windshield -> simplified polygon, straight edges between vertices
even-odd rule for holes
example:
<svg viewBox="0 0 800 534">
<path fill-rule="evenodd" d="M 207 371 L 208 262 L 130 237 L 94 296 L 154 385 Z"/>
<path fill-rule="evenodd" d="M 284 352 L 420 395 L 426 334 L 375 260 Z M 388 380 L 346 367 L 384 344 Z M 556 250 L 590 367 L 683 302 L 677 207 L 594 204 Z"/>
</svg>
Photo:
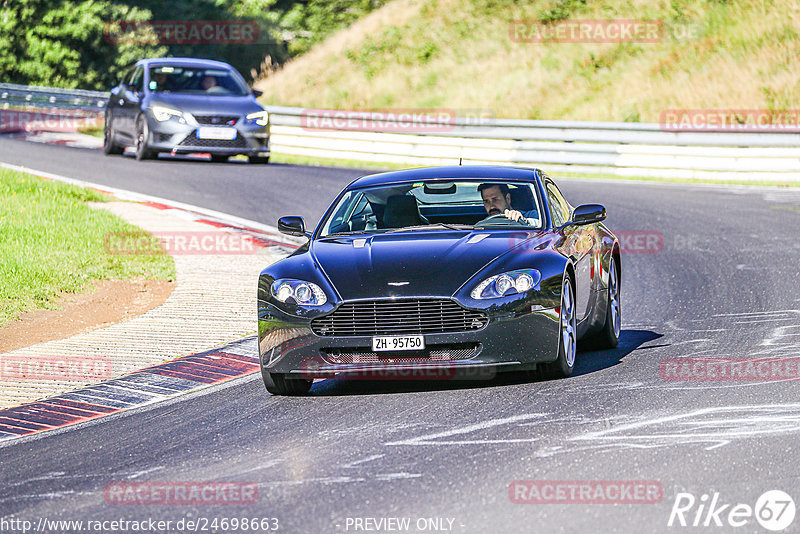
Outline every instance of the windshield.
<svg viewBox="0 0 800 534">
<path fill-rule="evenodd" d="M 229 69 L 213 68 L 168 66 L 153 66 L 149 70 L 149 79 L 148 88 L 154 92 L 189 94 L 213 96 L 242 96 L 248 94 L 247 87 L 236 73 Z"/>
<path fill-rule="evenodd" d="M 490 179 L 485 182 L 429 181 L 357 189 L 349 191 L 341 198 L 322 225 L 321 236 L 374 232 L 389 232 L 404 229 L 427 230 L 445 228 L 463 230 L 475 228 L 501 228 L 505 227 L 542 229 L 541 203 L 536 189 L 532 184 L 508 182 Z M 514 221 L 506 217 L 506 209 L 519 212 L 518 220 Z"/>
</svg>

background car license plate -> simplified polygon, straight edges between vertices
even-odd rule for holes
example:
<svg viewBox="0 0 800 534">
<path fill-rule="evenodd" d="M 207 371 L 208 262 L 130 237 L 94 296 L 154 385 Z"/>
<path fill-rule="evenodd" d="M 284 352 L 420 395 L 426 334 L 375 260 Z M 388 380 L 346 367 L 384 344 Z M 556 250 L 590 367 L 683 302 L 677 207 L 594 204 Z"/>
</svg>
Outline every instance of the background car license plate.
<svg viewBox="0 0 800 534">
<path fill-rule="evenodd" d="M 237 136 L 237 131 L 235 128 L 221 127 L 201 127 L 197 129 L 197 137 L 200 139 L 235 140 Z"/>
<path fill-rule="evenodd" d="M 373 337 L 372 341 L 373 351 L 417 350 L 421 350 L 425 348 L 424 336 L 420 335 L 411 335 L 407 336 L 387 336 Z"/>
</svg>

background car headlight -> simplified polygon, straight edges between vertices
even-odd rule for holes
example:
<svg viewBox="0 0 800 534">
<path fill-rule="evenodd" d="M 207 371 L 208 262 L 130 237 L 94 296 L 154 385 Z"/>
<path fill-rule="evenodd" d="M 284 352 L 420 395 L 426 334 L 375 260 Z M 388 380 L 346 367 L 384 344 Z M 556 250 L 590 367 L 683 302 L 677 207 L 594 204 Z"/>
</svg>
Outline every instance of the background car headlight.
<svg viewBox="0 0 800 534">
<path fill-rule="evenodd" d="M 492 276 L 485 279 L 474 288 L 470 294 L 473 299 L 487 299 L 522 293 L 531 289 L 540 281 L 541 277 L 540 272 L 534 269 L 527 269 L 523 270 L 518 270 Z"/>
<path fill-rule="evenodd" d="M 269 113 L 265 110 L 260 111 L 248 114 L 246 117 L 247 122 L 251 124 L 254 123 L 260 126 L 265 126 L 269 124 Z"/>
<path fill-rule="evenodd" d="M 319 286 L 313 283 L 294 279 L 278 279 L 273 282 L 271 290 L 274 298 L 283 303 L 292 302 L 300 305 L 311 306 L 321 306 L 327 302 L 327 298 L 324 292 Z"/>
<path fill-rule="evenodd" d="M 159 122 L 163 122 L 168 120 L 172 118 L 177 118 L 182 119 L 183 115 L 181 111 L 166 107 L 162 106 L 152 106 L 151 110 L 154 116 Z"/>
</svg>

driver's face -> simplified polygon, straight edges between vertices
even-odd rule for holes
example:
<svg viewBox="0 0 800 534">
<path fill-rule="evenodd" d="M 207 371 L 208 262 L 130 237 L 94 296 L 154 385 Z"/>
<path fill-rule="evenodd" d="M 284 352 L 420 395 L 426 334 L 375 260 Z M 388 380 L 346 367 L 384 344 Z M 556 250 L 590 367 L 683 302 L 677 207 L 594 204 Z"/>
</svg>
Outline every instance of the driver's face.
<svg viewBox="0 0 800 534">
<path fill-rule="evenodd" d="M 511 209 L 510 204 L 510 195 L 503 195 L 498 185 L 483 189 L 481 193 L 484 206 L 489 216 L 490 215 L 503 214 L 506 209 Z"/>
</svg>

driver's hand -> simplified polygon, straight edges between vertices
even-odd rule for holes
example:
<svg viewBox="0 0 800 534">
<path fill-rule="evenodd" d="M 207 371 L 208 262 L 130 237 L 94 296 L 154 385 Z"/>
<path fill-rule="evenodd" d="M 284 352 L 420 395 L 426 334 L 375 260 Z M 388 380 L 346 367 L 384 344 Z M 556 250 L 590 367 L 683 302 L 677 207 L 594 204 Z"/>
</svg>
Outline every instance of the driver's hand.
<svg viewBox="0 0 800 534">
<path fill-rule="evenodd" d="M 505 217 L 516 222 L 518 222 L 523 219 L 523 215 L 520 211 L 508 209 L 506 209 L 504 213 Z"/>
</svg>

